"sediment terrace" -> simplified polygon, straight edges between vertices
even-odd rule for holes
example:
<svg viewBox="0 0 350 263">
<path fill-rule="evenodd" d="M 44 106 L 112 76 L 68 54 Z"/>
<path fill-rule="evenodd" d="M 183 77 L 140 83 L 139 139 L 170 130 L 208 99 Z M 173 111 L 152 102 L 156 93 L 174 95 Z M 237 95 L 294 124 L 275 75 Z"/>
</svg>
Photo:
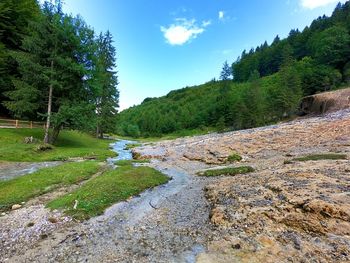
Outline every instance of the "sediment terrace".
<svg viewBox="0 0 350 263">
<path fill-rule="evenodd" d="M 222 177 L 204 187 L 205 195 L 211 206 L 210 221 L 213 226 L 213 237 L 207 243 L 208 250 L 197 257 L 198 262 L 341 262 L 350 261 L 350 163 L 349 159 L 350 143 L 350 110 L 348 109 L 313 118 L 302 118 L 289 122 L 271 126 L 221 134 L 214 134 L 163 142 L 137 149 L 137 152 L 146 158 L 157 158 L 174 166 L 180 167 L 191 174 L 218 166 L 226 166 L 227 157 L 233 152 L 240 154 L 244 158 L 239 165 L 251 165 L 256 171 L 250 174 L 227 177 Z M 340 160 L 295 161 L 299 157 L 326 153 L 345 154 L 346 159 Z"/>
</svg>

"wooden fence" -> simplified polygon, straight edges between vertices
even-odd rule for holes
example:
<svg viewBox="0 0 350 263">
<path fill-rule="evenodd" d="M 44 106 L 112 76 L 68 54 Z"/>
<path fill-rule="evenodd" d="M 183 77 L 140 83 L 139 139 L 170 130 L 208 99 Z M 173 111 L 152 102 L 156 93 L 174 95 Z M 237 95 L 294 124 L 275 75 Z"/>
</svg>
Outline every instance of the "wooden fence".
<svg viewBox="0 0 350 263">
<path fill-rule="evenodd" d="M 20 120 L 8 119 L 4 119 L 0 118 L 0 128 L 40 128 L 45 128 L 46 123 L 44 122 L 30 121 Z"/>
</svg>

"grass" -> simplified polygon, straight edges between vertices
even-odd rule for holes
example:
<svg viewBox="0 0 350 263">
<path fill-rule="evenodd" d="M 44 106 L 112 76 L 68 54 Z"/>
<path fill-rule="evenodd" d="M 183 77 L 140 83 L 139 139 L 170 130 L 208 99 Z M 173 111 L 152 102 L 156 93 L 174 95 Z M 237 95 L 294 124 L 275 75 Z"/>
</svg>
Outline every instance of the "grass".
<svg viewBox="0 0 350 263">
<path fill-rule="evenodd" d="M 108 171 L 101 175 L 89 181 L 77 190 L 71 193 L 50 202 L 47 206 L 53 209 L 64 209 L 66 214 L 70 215 L 79 220 L 83 220 L 102 214 L 106 208 L 113 204 L 127 199 L 131 196 L 138 194 L 146 189 L 165 183 L 169 180 L 169 178 L 156 170 L 149 167 L 134 167 L 130 165 L 125 165 L 117 168 L 117 169 Z M 73 208 L 77 201 L 76 209 Z"/>
<path fill-rule="evenodd" d="M 201 129 L 183 130 L 168 134 L 159 136 L 157 137 L 140 137 L 136 138 L 132 137 L 124 136 L 117 135 L 116 138 L 128 140 L 138 141 L 142 143 L 149 143 L 161 141 L 166 140 L 171 140 L 184 137 L 191 136 L 189 137 L 207 134 L 216 131 L 216 129 L 211 127 L 206 127 Z"/>
<path fill-rule="evenodd" d="M 242 158 L 239 154 L 235 153 L 232 153 L 232 154 L 228 156 L 227 161 L 231 163 L 236 162 L 238 162 L 242 160 Z"/>
<path fill-rule="evenodd" d="M 327 153 L 325 154 L 315 154 L 309 155 L 302 157 L 292 159 L 292 161 L 310 161 L 327 160 L 342 160 L 347 159 L 347 155 L 345 154 Z M 285 162 L 286 164 L 286 161 Z M 288 164 L 288 161 L 287 162 Z"/>
<path fill-rule="evenodd" d="M 109 150 L 110 140 L 103 140 L 94 138 L 87 134 L 75 131 L 69 131 L 63 130 L 60 134 L 58 139 L 52 150 L 38 151 L 37 148 L 41 143 L 43 136 L 43 129 L 0 129 L 0 160 L 5 161 L 26 161 L 30 162 L 66 160 L 73 157 L 95 158 L 99 160 L 104 160 L 108 157 L 115 156 L 115 153 Z M 24 138 L 32 136 L 40 142 L 31 144 L 24 143 Z"/>
<path fill-rule="evenodd" d="M 147 159 L 143 159 L 145 160 L 119 160 L 114 163 L 115 165 L 119 166 L 123 166 L 132 165 L 138 163 L 148 163 L 151 161 Z"/>
<path fill-rule="evenodd" d="M 207 170 L 203 172 L 198 173 L 199 176 L 203 176 L 210 177 L 225 175 L 229 176 L 233 176 L 239 174 L 246 174 L 252 172 L 254 172 L 254 170 L 252 167 L 248 166 L 241 166 L 239 167 L 231 167 L 219 169 Z"/>
<path fill-rule="evenodd" d="M 132 144 L 128 144 L 125 146 L 125 150 L 129 150 L 137 147 L 139 147 L 143 144 L 137 143 L 130 143 Z"/>
<path fill-rule="evenodd" d="M 78 183 L 89 178 L 101 168 L 97 161 L 87 161 L 85 162 L 80 162 L 68 163 L 55 167 L 41 169 L 35 173 L 16 178 L 8 181 L 0 181 L 0 209 L 1 211 L 10 209 L 12 205 L 27 201 L 32 198 L 54 190 L 62 186 L 66 186 Z"/>
</svg>

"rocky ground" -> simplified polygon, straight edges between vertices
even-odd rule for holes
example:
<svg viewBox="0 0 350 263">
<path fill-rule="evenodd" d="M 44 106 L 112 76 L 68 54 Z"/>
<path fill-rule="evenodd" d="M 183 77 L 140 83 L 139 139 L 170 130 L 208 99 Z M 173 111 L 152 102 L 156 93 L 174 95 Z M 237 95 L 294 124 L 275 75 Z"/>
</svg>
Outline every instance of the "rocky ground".
<svg viewBox="0 0 350 263">
<path fill-rule="evenodd" d="M 210 219 L 214 227 L 214 240 L 208 243 L 208 250 L 197 257 L 198 262 L 350 262 L 350 163 L 349 159 L 350 143 L 350 110 L 343 110 L 321 117 L 305 118 L 282 124 L 261 128 L 222 134 L 204 136 L 165 142 L 138 150 L 143 155 L 157 156 L 165 161 L 181 166 L 190 171 L 192 161 L 206 163 L 205 167 L 196 166 L 203 169 L 224 164 L 228 156 L 233 152 L 243 155 L 243 161 L 240 165 L 251 165 L 257 170 L 253 174 L 224 177 L 213 183 L 209 183 L 204 189 L 205 195 L 211 206 Z M 347 160 L 327 160 L 300 162 L 289 162 L 293 158 L 312 154 L 329 153 L 347 153 Z"/>
<path fill-rule="evenodd" d="M 343 110 L 320 117 L 305 118 L 272 126 L 242 131 L 193 137 L 161 142 L 135 149 L 144 158 L 152 158 L 152 166 L 173 177 L 169 184 L 147 191 L 140 196 L 114 206 L 103 215 L 83 223 L 74 222 L 57 211 L 49 212 L 38 202 L 25 204 L 23 208 L 11 212 L 0 219 L 0 262 L 231 262 L 350 262 L 350 110 Z M 233 152 L 240 154 L 244 160 L 234 165 L 251 165 L 256 169 L 254 173 L 230 177 L 204 178 L 196 176 L 196 172 L 226 165 L 226 158 Z M 328 152 L 347 154 L 347 160 L 291 161 L 295 157 Z M 30 222 L 39 224 L 31 226 Z"/>
</svg>

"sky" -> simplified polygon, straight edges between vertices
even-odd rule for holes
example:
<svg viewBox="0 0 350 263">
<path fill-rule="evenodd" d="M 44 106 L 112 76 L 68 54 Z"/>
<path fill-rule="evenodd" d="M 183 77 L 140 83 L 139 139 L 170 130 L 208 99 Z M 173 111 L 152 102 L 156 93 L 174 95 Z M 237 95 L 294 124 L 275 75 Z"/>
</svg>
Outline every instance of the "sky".
<svg viewBox="0 0 350 263">
<path fill-rule="evenodd" d="M 291 29 L 299 28 L 301 30 L 319 16 L 324 14 L 330 15 L 339 0 L 185 0 L 64 0 L 64 11 L 75 15 L 80 14 L 89 25 L 97 32 L 109 30 L 113 35 L 117 52 L 117 68 L 119 81 L 120 99 L 120 111 L 140 103 L 147 97 L 157 97 L 165 95 L 172 90 L 204 83 L 214 78 L 218 78 L 223 64 L 226 60 L 230 63 L 234 62 L 244 49 L 249 49 L 261 44 L 266 40 L 270 44 L 277 34 L 282 38 L 286 37 Z"/>
</svg>

